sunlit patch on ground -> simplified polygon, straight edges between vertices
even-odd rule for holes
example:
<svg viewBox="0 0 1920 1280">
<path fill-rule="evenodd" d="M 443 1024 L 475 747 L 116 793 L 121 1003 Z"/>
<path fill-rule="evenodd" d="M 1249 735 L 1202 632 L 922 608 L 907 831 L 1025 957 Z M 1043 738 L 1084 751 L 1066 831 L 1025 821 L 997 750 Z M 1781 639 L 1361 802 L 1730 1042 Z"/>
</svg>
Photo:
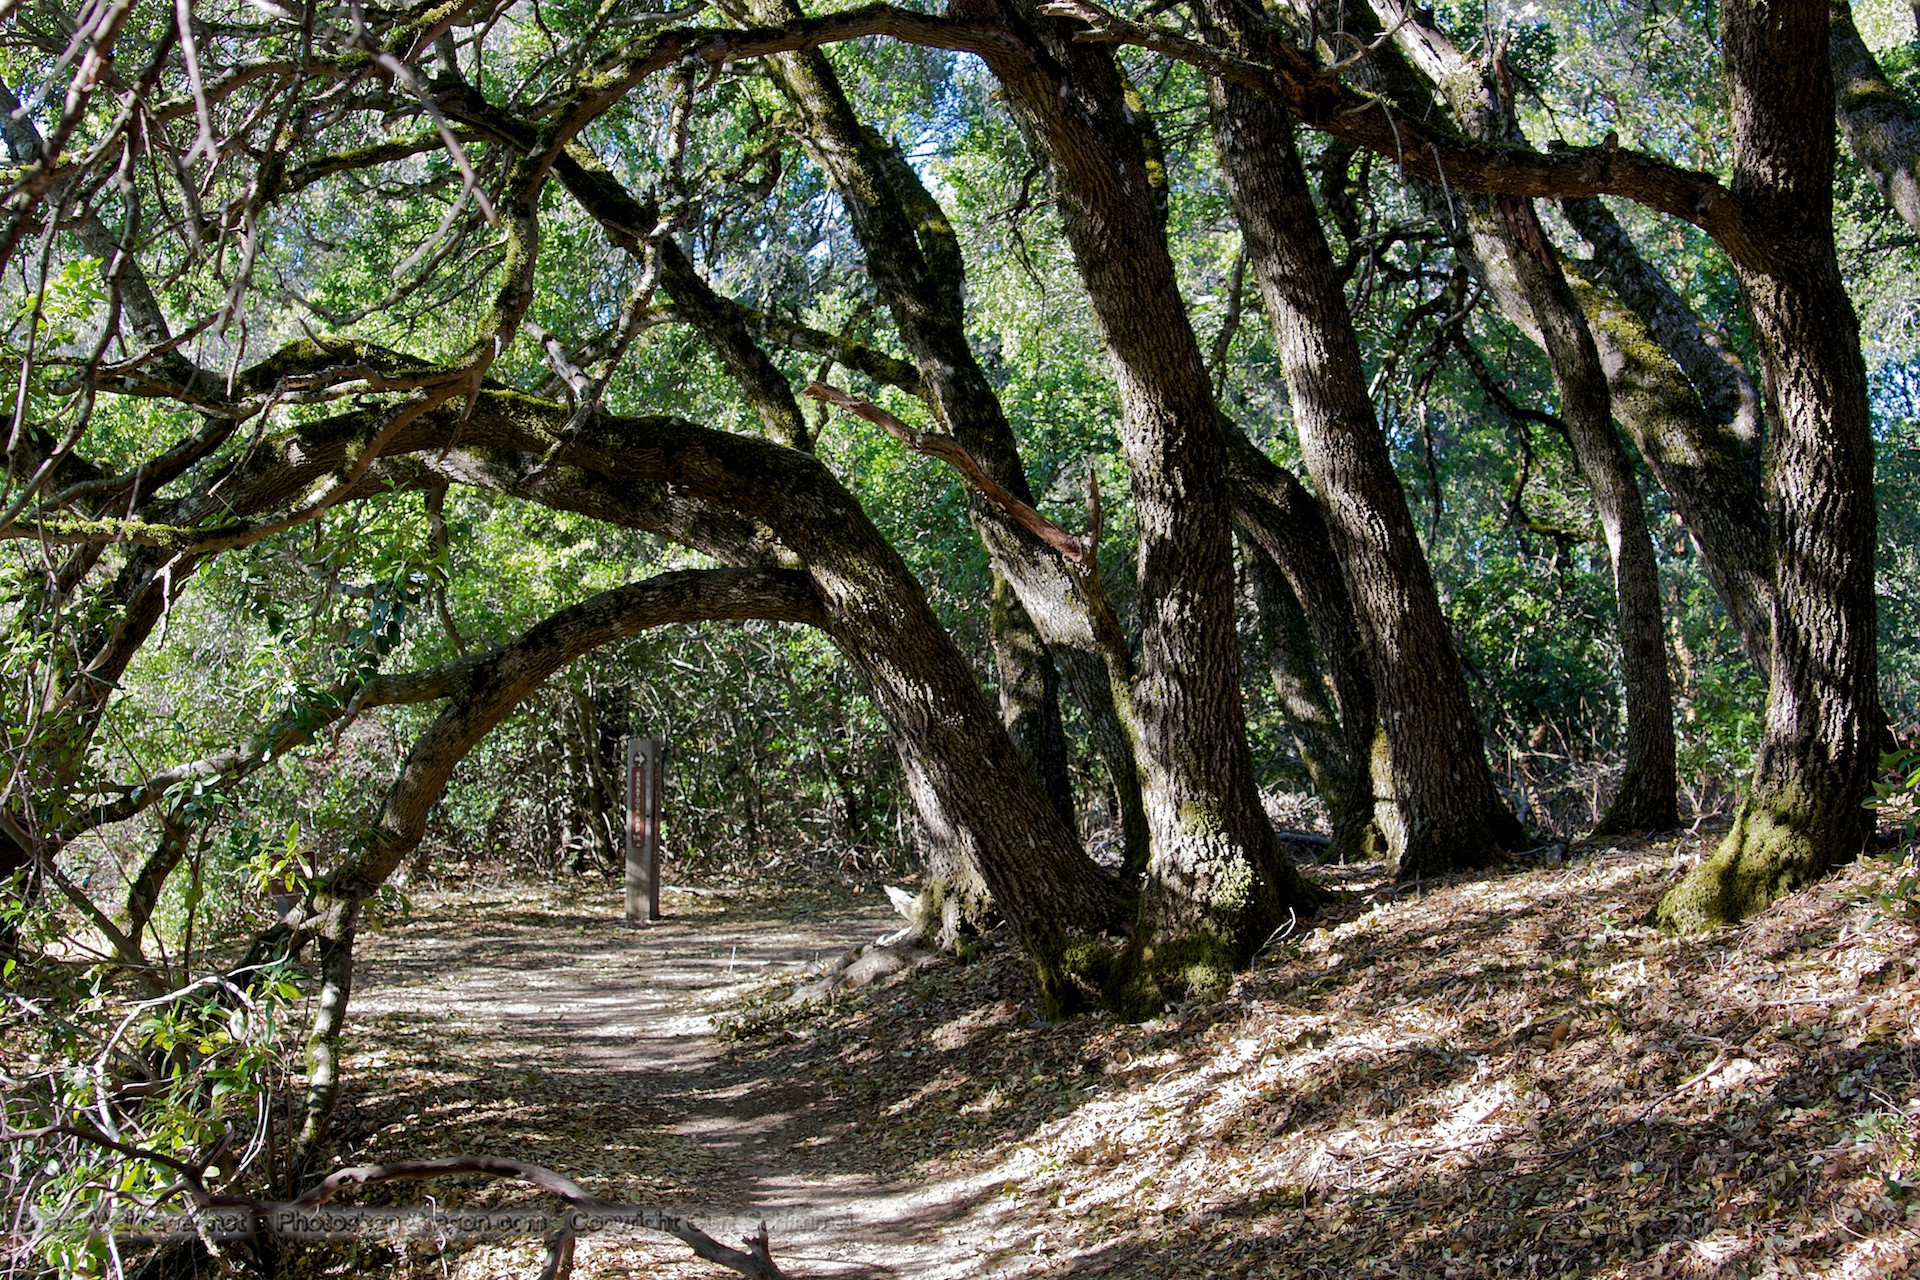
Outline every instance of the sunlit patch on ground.
<svg viewBox="0 0 1920 1280">
<path fill-rule="evenodd" d="M 1351 867 L 1334 872 L 1349 889 L 1324 916 L 1275 946 L 1225 999 L 1131 1027 L 1098 1016 L 1048 1024 L 1037 1017 L 1023 960 L 1004 943 L 778 1024 L 721 1051 L 699 1035 L 652 1042 L 658 1060 L 618 1075 L 618 1039 L 582 1042 L 568 1009 L 609 1018 L 605 992 L 546 986 L 556 1019 L 486 1036 L 487 1008 L 448 1011 L 445 1028 L 376 1010 L 357 1048 L 373 1148 L 419 1141 L 423 1124 L 463 1146 L 508 1142 L 608 1190 L 745 1203 L 777 1186 L 798 1275 L 1432 1277 L 1880 1276 L 1902 1274 L 1920 1241 L 1920 1070 L 1919 930 L 1877 897 L 1882 866 L 1854 866 L 1733 932 L 1672 939 L 1637 924 L 1700 843 L 1577 852 L 1566 866 L 1396 890 Z M 672 995 L 658 1009 L 677 1018 L 749 994 L 719 956 L 634 965 Z M 603 1239 L 582 1250 L 576 1275 L 709 1274 L 658 1242 Z M 567 969 L 532 902 L 511 943 L 517 965 Z M 454 1273 L 475 1279 L 536 1271 L 533 1247 L 461 1253 Z M 739 909 L 710 916 L 713 938 L 757 936 Z M 799 973 L 805 964 L 768 950 L 752 972 Z M 758 1148 L 740 1135 L 757 1124 L 769 1134 Z M 780 944 L 804 956 L 804 930 Z"/>
</svg>

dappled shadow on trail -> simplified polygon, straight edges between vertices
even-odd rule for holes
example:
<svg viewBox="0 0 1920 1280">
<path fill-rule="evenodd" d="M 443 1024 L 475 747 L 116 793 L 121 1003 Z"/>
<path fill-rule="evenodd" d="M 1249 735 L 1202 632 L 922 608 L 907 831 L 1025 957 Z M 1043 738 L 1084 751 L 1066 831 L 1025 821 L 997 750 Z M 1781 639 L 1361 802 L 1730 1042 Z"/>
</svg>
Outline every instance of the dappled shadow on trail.
<svg viewBox="0 0 1920 1280">
<path fill-rule="evenodd" d="M 353 1003 L 339 1157 L 352 1162 L 471 1152 L 526 1160 L 556 1169 L 607 1198 L 653 1203 L 691 1218 L 720 1239 L 736 1238 L 766 1220 L 782 1263 L 803 1274 L 852 1276 L 927 1275 L 942 1225 L 975 1215 L 988 1193 L 965 1180 L 891 1182 L 881 1170 L 837 1159 L 840 1143 L 857 1143 L 868 1118 L 817 1083 L 794 1080 L 777 1064 L 727 1054 L 711 1034 L 711 1017 L 772 976 L 812 976 L 817 964 L 898 924 L 882 900 L 831 903 L 819 917 L 802 920 L 766 904 L 668 898 L 668 920 L 635 930 L 620 920 L 617 892 L 584 909 L 563 890 L 489 890 L 468 898 L 430 898 L 420 913 L 363 934 L 361 975 Z M 583 1243 L 577 1274 L 704 1272 L 673 1242 L 592 1239 Z M 486 1247 L 460 1256 L 461 1275 L 511 1274 L 529 1255 L 524 1247 Z M 462 1204 L 516 1199 L 510 1187 L 462 1187 Z"/>
<path fill-rule="evenodd" d="M 1586 1276 L 1891 1275 L 1920 1244 L 1920 1216 L 1905 1197 L 1920 1157 L 1916 929 L 1873 897 L 1877 868 L 1853 867 L 1738 930 L 1696 939 L 1666 938 L 1636 923 L 1689 856 L 1671 845 L 1588 850 L 1563 867 L 1459 878 L 1406 894 L 1350 868 L 1329 912 L 1277 943 L 1226 999 L 1133 1027 L 1094 1016 L 1052 1025 L 1037 1018 L 1025 963 L 1003 939 L 880 988 L 800 1011 L 776 1003 L 816 958 L 872 937 L 889 924 L 882 909 L 842 905 L 805 922 L 703 899 L 667 926 L 635 932 L 563 895 L 433 905 L 432 916 L 367 937 L 368 976 L 356 1001 L 355 1157 L 482 1150 L 548 1163 L 609 1196 L 665 1202 L 726 1236 L 766 1216 L 782 1264 L 810 1276 Z M 709 1274 L 658 1243 L 595 1239 L 582 1248 L 582 1276 Z M 452 1276 L 531 1274 L 531 1249 L 476 1249 L 450 1262 Z M 709 1033 L 712 1013 L 727 1012 L 741 1038 L 723 1047 Z"/>
</svg>

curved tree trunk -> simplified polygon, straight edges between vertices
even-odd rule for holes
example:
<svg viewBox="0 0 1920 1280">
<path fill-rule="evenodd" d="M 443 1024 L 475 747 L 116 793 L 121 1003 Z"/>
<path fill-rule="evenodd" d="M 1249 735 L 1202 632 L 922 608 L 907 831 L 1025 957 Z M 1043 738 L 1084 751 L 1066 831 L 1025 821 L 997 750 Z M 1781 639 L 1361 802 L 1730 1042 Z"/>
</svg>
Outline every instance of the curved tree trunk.
<svg viewBox="0 0 1920 1280">
<path fill-rule="evenodd" d="M 919 390 L 940 423 L 1002 489 L 1031 505 L 1032 497 L 1014 434 L 965 330 L 964 263 L 957 239 L 938 204 L 897 151 L 858 120 L 826 55 L 811 50 L 769 59 L 782 92 L 807 122 L 807 147 L 839 194 L 866 259 L 868 275 L 885 300 L 919 375 Z M 996 594 L 994 655 L 1000 671 L 1003 715 L 1058 805 L 1065 785 L 1064 773 L 1049 774 L 1065 749 L 1053 741 L 1059 733 L 1056 692 L 1049 723 L 1036 696 L 1064 678 L 1087 718 L 1095 748 L 1101 753 L 1114 788 L 1128 867 L 1144 868 L 1148 850 L 1136 759 L 1116 701 L 1129 695 L 1113 686 L 1090 616 L 1091 606 L 1056 555 L 994 503 L 969 487 L 969 512 L 997 573 L 1014 595 L 1003 604 Z M 776 21 L 800 16 L 793 0 L 760 0 L 759 11 Z M 1063 812 L 1073 821 L 1070 791 Z M 1030 643 L 1035 634 L 1047 648 Z"/>
<path fill-rule="evenodd" d="M 1631 460 L 1614 426 L 1609 388 L 1598 351 L 1531 201 L 1511 196 L 1443 193 L 1428 187 L 1424 198 L 1442 222 L 1456 222 L 1464 206 L 1464 227 L 1455 226 L 1461 250 L 1507 316 L 1546 354 L 1575 460 L 1601 521 L 1613 574 L 1622 645 L 1622 682 L 1627 715 L 1625 765 L 1619 790 L 1597 827 L 1601 832 L 1666 829 L 1678 823 L 1672 698 L 1654 547 Z M 1469 60 L 1422 14 L 1393 19 L 1393 37 L 1402 56 L 1379 49 L 1373 73 L 1377 84 L 1406 111 L 1425 110 L 1441 95 L 1466 134 L 1496 143 L 1525 142 L 1485 67 Z M 1341 9 L 1334 17 L 1349 34 L 1369 44 L 1383 38 L 1382 22 L 1365 9 Z"/>
<path fill-rule="evenodd" d="M 1750 660 L 1765 675 L 1771 663 L 1772 570 L 1763 495 L 1745 459 L 1752 453 L 1714 419 L 1683 371 L 1662 348 L 1639 315 L 1610 294 L 1581 280 L 1568 282 L 1587 317 L 1610 387 L 1615 411 L 1659 481 L 1701 555 L 1702 565 Z"/>
<path fill-rule="evenodd" d="M 1722 846 L 1662 899 L 1657 915 L 1671 926 L 1696 927 L 1742 917 L 1860 851 L 1871 829 L 1867 810 L 1879 727 L 1873 576 L 1876 527 L 1869 403 L 1855 315 L 1838 268 L 1831 223 L 1834 139 L 1828 120 L 1834 86 L 1826 54 L 1828 14 L 1820 0 L 1739 0 L 1723 10 L 1735 153 L 1734 194 L 1771 220 L 1771 253 L 1735 260 L 1759 338 L 1774 429 L 1770 435 L 1768 513 L 1775 572 L 1770 685 L 1764 736 L 1753 786 Z"/>
<path fill-rule="evenodd" d="M 1406 878 L 1490 862 L 1525 835 L 1496 792 L 1468 690 L 1410 513 L 1372 409 L 1343 293 L 1293 144 L 1291 122 L 1273 101 L 1238 85 L 1215 82 L 1211 90 L 1221 160 L 1286 372 L 1305 461 L 1319 491 L 1330 534 L 1371 667 L 1381 729 L 1372 751 L 1375 812 L 1393 874 Z M 1215 22 L 1239 32 L 1252 18 L 1226 0 L 1211 7 Z"/>
<path fill-rule="evenodd" d="M 1855 156 L 1888 203 L 1910 227 L 1920 231 L 1920 174 L 1916 174 L 1916 162 L 1920 162 L 1920 113 L 1894 87 L 1858 33 L 1848 0 L 1830 0 L 1829 37 L 1835 83 L 1835 98 L 1840 129 Z"/>
<path fill-rule="evenodd" d="M 757 439 L 704 429 L 677 419 L 602 417 L 561 441 L 552 434 L 567 422 L 561 407 L 513 393 L 482 391 L 464 421 L 437 409 L 388 441 L 389 474 L 424 471 L 437 481 L 477 485 L 630 527 L 650 529 L 720 555 L 766 555 L 738 544 L 734 520 L 761 522 L 797 554 L 821 599 L 822 629 L 861 672 L 899 752 L 909 788 L 933 837 L 966 841 L 992 894 L 1032 955 L 1049 999 L 1069 996 L 1054 987 L 1062 948 L 1119 923 L 1126 896 L 1086 855 L 1046 800 L 903 561 L 826 469 L 811 457 Z M 324 466 L 368 425 L 358 414 L 304 428 L 296 443 L 301 467 Z M 287 465 L 256 450 L 259 467 Z"/>
<path fill-rule="evenodd" d="M 1625 763 L 1619 789 L 1596 827 L 1598 833 L 1670 829 L 1678 823 L 1672 695 L 1654 548 L 1632 462 L 1614 427 L 1610 389 L 1599 352 L 1530 202 L 1511 197 L 1468 197 L 1474 253 L 1504 312 L 1546 352 L 1568 436 L 1602 526 L 1611 565 L 1621 633 L 1622 680 L 1627 714 Z"/>
</svg>

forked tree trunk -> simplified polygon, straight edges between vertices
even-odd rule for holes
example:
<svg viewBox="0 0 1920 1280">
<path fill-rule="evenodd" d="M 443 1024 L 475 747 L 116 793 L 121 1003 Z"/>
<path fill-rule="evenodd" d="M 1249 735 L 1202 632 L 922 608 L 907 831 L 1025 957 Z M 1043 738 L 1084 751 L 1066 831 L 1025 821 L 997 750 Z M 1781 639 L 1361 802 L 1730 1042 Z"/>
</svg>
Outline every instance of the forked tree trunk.
<svg viewBox="0 0 1920 1280">
<path fill-rule="evenodd" d="M 1654 549 L 1631 460 L 1613 424 L 1609 387 L 1599 353 L 1531 201 L 1516 197 L 1426 190 L 1427 203 L 1443 221 L 1455 222 L 1463 253 L 1503 311 L 1546 355 L 1576 463 L 1600 518 L 1611 565 L 1622 643 L 1622 682 L 1627 716 L 1625 763 L 1620 787 L 1597 827 L 1601 832 L 1665 829 L 1677 824 L 1673 707 Z M 1497 143 L 1525 143 L 1486 66 L 1468 59 L 1422 14 L 1392 18 L 1393 47 L 1375 49 L 1369 62 L 1374 85 L 1405 111 L 1428 112 L 1437 93 L 1447 102 L 1463 133 Z M 1386 38 L 1385 23 L 1366 7 L 1338 8 L 1316 6 L 1347 35 L 1369 45 Z"/>
<path fill-rule="evenodd" d="M 866 259 L 868 275 L 885 300 L 937 420 L 1004 490 L 1029 504 L 1032 497 L 1011 425 L 966 333 L 963 254 L 943 211 L 900 155 L 858 119 L 824 53 L 809 51 L 769 59 L 782 92 L 806 120 L 808 148 L 842 199 Z M 1005 721 L 1058 808 L 1074 822 L 1057 706 L 1060 676 L 1080 704 L 1114 787 L 1128 866 L 1144 868 L 1148 847 L 1136 763 L 1084 598 L 1057 555 L 996 505 L 970 489 L 968 509 L 997 574 L 1013 595 L 995 594 L 993 636 Z M 801 14 L 792 0 L 760 0 L 756 8 L 771 21 L 789 20 Z"/>
<path fill-rule="evenodd" d="M 1208 373 L 1187 315 L 1166 243 L 1157 177 L 1109 50 L 1073 40 L 1073 28 L 996 1 L 998 16 L 1026 47 L 987 55 L 988 64 L 1052 162 L 1064 228 L 1119 385 L 1122 436 L 1138 524 L 1139 660 L 1132 691 L 1142 783 L 1153 846 L 1138 932 L 1116 998 L 1130 1008 L 1157 1004 L 1169 991 L 1217 991 L 1287 915 L 1311 905 L 1316 895 L 1285 859 L 1260 800 L 1245 734 L 1234 610 L 1233 565 L 1224 450 Z"/>
<path fill-rule="evenodd" d="M 1276 338 L 1307 468 L 1315 481 L 1369 662 L 1381 727 L 1371 755 L 1376 815 L 1392 874 L 1405 878 L 1487 863 L 1524 841 L 1524 833 L 1495 790 L 1470 697 L 1417 533 L 1366 390 L 1359 351 L 1335 268 L 1292 139 L 1292 123 L 1273 101 L 1239 86 L 1215 82 L 1211 90 L 1221 162 Z M 1209 9 L 1223 29 L 1238 32 L 1253 16 L 1224 0 Z"/>
</svg>

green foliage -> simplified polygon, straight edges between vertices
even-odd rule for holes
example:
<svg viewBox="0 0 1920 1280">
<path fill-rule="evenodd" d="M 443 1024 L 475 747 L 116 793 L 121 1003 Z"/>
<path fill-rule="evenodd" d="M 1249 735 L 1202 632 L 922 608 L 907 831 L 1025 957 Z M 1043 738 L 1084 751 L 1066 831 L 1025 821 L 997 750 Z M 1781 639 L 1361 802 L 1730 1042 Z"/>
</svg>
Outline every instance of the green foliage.
<svg viewBox="0 0 1920 1280">
<path fill-rule="evenodd" d="M 58 1275 L 104 1274 L 105 1226 L 145 1220 L 153 1210 L 179 1209 L 180 1175 L 169 1159 L 201 1170 L 209 1187 L 254 1183 L 285 1155 L 281 1100 L 297 1069 L 297 1037 L 289 1034 L 300 1007 L 299 987 L 279 968 L 257 969 L 238 981 L 205 978 L 159 998 L 130 1002 L 103 981 L 103 971 L 37 968 L 31 988 L 16 986 L 24 975 L 8 961 L 7 984 L 37 1016 L 12 1011 L 1 1029 L 11 1049 L 24 1051 L 16 1078 L 43 1102 L 8 1111 L 13 1128 L 29 1129 L 57 1114 L 79 1117 L 79 1128 L 124 1144 L 121 1152 L 71 1134 L 53 1134 L 12 1144 L 8 1181 L 23 1213 L 18 1241 Z"/>
</svg>

